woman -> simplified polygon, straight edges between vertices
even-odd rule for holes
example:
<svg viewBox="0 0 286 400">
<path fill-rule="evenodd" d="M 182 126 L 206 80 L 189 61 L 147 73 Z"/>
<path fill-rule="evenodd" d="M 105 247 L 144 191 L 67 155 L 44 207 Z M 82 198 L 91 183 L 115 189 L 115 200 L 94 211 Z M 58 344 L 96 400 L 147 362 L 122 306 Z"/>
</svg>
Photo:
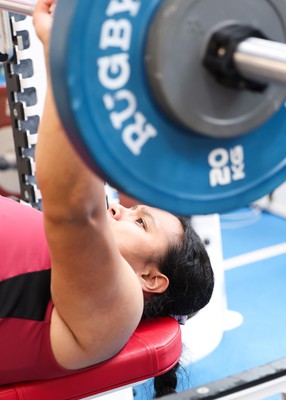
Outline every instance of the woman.
<svg viewBox="0 0 286 400">
<path fill-rule="evenodd" d="M 118 204 L 111 206 L 106 212 L 104 182 L 87 168 L 69 143 L 55 108 L 47 63 L 48 83 L 45 105 L 40 126 L 36 155 L 37 180 L 42 194 L 43 214 L 7 199 L 0 199 L 0 243 L 1 248 L 0 317 L 0 384 L 29 380 L 55 378 L 101 362 L 113 356 L 122 348 L 136 328 L 142 317 L 187 314 L 195 312 L 209 302 L 213 288 L 213 275 L 207 254 L 201 242 L 190 226 L 188 219 L 180 219 L 165 211 L 142 205 L 126 208 Z M 33 18 L 36 31 L 43 44 L 47 61 L 49 57 L 49 39 L 55 0 L 38 0 Z M 16 329 L 19 333 L 15 340 L 11 334 Z"/>
</svg>

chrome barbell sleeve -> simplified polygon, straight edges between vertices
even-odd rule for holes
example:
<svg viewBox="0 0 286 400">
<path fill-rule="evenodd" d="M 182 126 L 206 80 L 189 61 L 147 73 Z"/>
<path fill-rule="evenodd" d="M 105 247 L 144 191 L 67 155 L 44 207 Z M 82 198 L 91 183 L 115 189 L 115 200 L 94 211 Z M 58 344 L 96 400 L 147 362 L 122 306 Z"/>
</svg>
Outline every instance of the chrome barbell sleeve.
<svg viewBox="0 0 286 400">
<path fill-rule="evenodd" d="M 27 15 L 32 15 L 34 11 L 36 3 L 36 0 L 0 0 L 0 9 L 16 13 Z"/>
<path fill-rule="evenodd" d="M 249 38 L 240 43 L 237 47 L 233 55 L 233 59 L 235 66 L 241 75 L 248 78 L 255 78 L 267 83 L 273 82 L 286 84 L 286 44 L 258 38 Z"/>
</svg>

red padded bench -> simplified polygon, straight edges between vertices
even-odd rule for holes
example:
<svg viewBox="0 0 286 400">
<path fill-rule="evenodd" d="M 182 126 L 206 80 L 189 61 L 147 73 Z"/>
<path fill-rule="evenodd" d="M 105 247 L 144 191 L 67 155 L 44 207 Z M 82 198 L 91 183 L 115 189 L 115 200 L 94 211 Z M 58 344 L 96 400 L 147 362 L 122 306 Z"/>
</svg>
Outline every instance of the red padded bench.
<svg viewBox="0 0 286 400">
<path fill-rule="evenodd" d="M 181 355 L 182 348 L 181 333 L 180 327 L 177 321 L 170 317 L 165 317 L 147 321 L 142 321 L 122 351 L 110 360 L 97 365 L 90 369 L 66 377 L 50 380 L 19 383 L 0 387 L 0 399 L 11 400 L 75 400 L 94 395 L 114 389 L 133 384 L 162 374 L 172 368 L 178 361 Z"/>
</svg>

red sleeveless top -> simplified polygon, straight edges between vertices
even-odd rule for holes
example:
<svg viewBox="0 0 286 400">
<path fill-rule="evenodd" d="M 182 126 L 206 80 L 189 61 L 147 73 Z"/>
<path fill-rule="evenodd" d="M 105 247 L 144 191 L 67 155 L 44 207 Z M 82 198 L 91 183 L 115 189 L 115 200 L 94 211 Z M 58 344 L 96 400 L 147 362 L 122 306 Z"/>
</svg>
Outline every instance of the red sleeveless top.
<svg viewBox="0 0 286 400">
<path fill-rule="evenodd" d="M 69 375 L 76 372 L 67 370 L 59 366 L 53 356 L 50 343 L 50 323 L 53 306 L 50 294 L 50 260 L 48 248 L 44 233 L 42 213 L 30 207 L 0 196 L 0 385 L 17 382 L 46 379 Z"/>
</svg>

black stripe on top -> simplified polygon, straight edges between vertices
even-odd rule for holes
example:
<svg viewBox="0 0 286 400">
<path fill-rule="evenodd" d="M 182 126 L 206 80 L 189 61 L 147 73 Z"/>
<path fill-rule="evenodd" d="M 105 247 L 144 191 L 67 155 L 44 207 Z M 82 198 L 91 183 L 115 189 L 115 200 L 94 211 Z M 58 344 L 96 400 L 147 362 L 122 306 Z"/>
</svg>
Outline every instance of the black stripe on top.
<svg viewBox="0 0 286 400">
<path fill-rule="evenodd" d="M 51 297 L 50 290 L 50 286 L 51 270 L 43 270 L 45 271 L 32 272 L 13 277 L 0 282 L 0 318 L 19 318 L 39 321 L 43 321 L 45 316 L 47 306 Z"/>
</svg>

